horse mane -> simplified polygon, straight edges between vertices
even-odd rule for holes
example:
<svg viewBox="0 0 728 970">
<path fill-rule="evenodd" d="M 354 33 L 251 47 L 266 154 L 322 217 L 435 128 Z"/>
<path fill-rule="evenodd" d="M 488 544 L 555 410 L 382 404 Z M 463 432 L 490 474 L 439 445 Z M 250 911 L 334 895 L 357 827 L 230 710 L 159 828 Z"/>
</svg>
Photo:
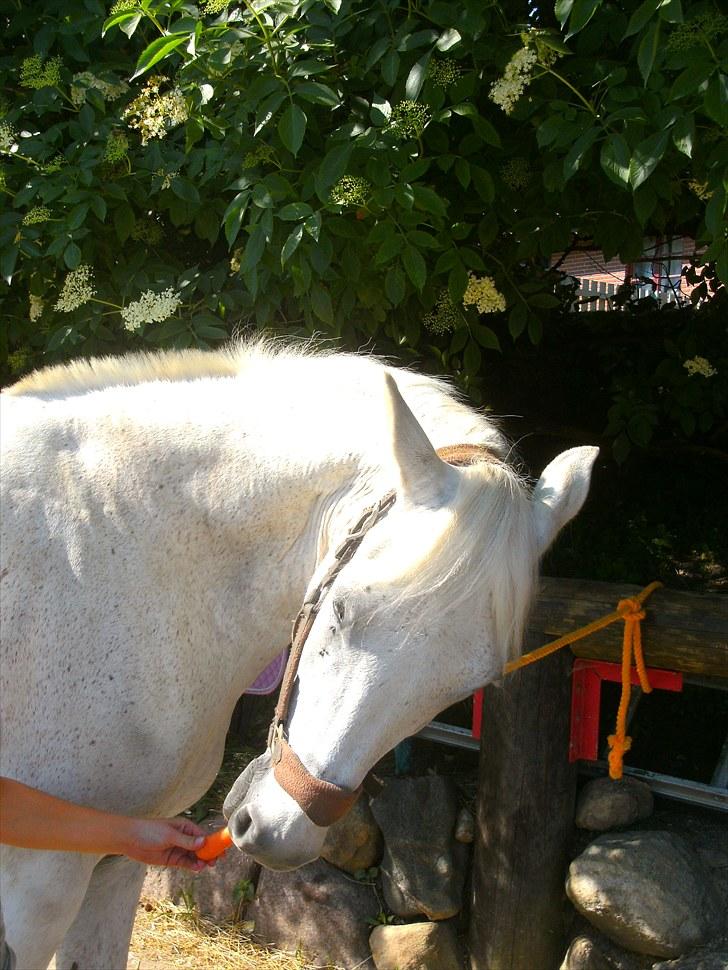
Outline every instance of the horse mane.
<svg viewBox="0 0 728 970">
<path fill-rule="evenodd" d="M 260 369 L 267 363 L 283 371 L 282 381 L 301 371 L 295 366 L 307 357 L 316 366 L 331 367 L 348 385 L 374 383 L 373 370 L 390 369 L 405 399 L 436 448 L 457 445 L 485 446 L 492 457 L 462 470 L 465 477 L 476 478 L 480 487 L 469 489 L 467 500 L 457 514 L 463 525 L 444 536 L 434 556 L 418 566 L 402 596 L 420 596 L 427 605 L 430 593 L 447 586 L 450 607 L 464 602 L 478 589 L 489 592 L 488 610 L 493 618 L 497 643 L 504 663 L 520 651 L 522 637 L 535 580 L 535 541 L 532 530 L 528 491 L 517 469 L 507 461 L 508 445 L 492 419 L 464 402 L 449 382 L 389 364 L 371 355 L 344 353 L 311 342 L 258 338 L 238 340 L 219 350 L 172 350 L 93 358 L 50 366 L 31 373 L 4 391 L 4 395 L 55 400 L 110 388 L 161 381 L 172 382 L 245 377 L 264 379 Z M 312 373 L 310 386 L 318 387 L 317 374 Z"/>
</svg>

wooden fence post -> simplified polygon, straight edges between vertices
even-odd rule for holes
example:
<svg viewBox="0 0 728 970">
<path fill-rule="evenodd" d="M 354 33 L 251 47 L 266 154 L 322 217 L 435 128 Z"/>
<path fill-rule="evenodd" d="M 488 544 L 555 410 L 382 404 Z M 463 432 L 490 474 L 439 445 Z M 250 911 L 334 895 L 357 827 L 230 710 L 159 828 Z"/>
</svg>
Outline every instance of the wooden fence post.
<svg viewBox="0 0 728 970">
<path fill-rule="evenodd" d="M 564 651 L 505 678 L 502 687 L 492 686 L 485 688 L 470 928 L 470 970 L 556 970 L 564 954 L 564 886 L 569 840 L 572 832 L 576 786 L 576 766 L 568 762 L 571 653 Z"/>
</svg>

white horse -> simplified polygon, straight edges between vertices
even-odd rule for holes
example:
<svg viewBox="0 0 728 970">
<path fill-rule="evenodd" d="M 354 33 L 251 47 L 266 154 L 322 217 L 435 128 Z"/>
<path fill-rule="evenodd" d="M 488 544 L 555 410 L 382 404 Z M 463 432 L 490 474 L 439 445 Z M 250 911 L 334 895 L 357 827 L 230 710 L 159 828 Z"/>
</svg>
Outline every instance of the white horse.
<svg viewBox="0 0 728 970">
<path fill-rule="evenodd" d="M 38 372 L 3 393 L 2 460 L 2 774 L 80 803 L 131 814 L 168 816 L 181 812 L 205 792 L 220 766 L 226 732 L 236 700 L 288 641 L 290 626 L 305 593 L 316 589 L 342 539 L 364 509 L 394 488 L 396 503 L 366 533 L 356 554 L 322 593 L 319 613 L 303 652 L 285 730 L 307 778 L 354 791 L 378 758 L 453 702 L 502 674 L 504 662 L 518 650 L 539 556 L 585 500 L 596 448 L 575 448 L 554 459 L 531 491 L 506 462 L 505 443 L 491 422 L 465 405 L 441 382 L 358 356 L 287 350 L 256 343 L 218 353 L 180 352 L 75 363 Z M 123 968 L 144 866 L 122 859 L 4 848 L 1 907 L 20 968 L 44 969 L 55 951 L 59 970 Z M 237 782 L 225 805 L 237 846 L 272 868 L 296 867 L 318 857 L 326 832 L 276 780 L 268 753 Z M 483 461 L 461 468 L 443 462 L 434 449 L 464 443 L 486 446 Z"/>
</svg>

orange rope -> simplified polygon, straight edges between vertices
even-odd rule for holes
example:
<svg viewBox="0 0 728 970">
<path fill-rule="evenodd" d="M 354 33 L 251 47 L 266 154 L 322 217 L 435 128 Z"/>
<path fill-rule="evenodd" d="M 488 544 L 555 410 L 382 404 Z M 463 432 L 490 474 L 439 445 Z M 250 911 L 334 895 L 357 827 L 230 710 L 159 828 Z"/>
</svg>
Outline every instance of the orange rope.
<svg viewBox="0 0 728 970">
<path fill-rule="evenodd" d="M 631 669 L 633 656 L 642 690 L 647 693 L 651 691 L 643 656 L 641 636 L 641 621 L 646 615 L 642 605 L 654 591 L 663 585 L 659 582 L 653 582 L 633 598 L 624 599 L 619 602 L 616 610 L 505 665 L 505 672 L 510 673 L 539 660 L 619 620 L 625 622 L 622 655 L 622 690 L 614 734 L 609 736 L 609 776 L 615 780 L 622 777 L 623 755 L 630 749 L 632 740 L 626 733 L 626 722 L 631 692 Z"/>
</svg>

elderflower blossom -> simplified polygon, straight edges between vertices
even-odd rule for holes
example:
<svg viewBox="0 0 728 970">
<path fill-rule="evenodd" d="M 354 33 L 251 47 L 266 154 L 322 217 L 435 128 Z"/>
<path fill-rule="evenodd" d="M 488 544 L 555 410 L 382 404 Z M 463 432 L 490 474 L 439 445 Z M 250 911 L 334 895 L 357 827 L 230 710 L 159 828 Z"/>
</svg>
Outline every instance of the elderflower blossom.
<svg viewBox="0 0 728 970">
<path fill-rule="evenodd" d="M 66 164 L 66 158 L 60 153 L 55 155 L 52 159 L 42 165 L 42 167 L 44 172 L 50 174 L 60 171 L 62 166 Z"/>
<path fill-rule="evenodd" d="M 506 66 L 503 77 L 491 85 L 489 97 L 496 104 L 507 114 L 512 113 L 518 101 L 531 80 L 538 58 L 536 51 L 529 47 L 523 47 L 513 55 L 513 56 Z"/>
<path fill-rule="evenodd" d="M 432 334 L 441 335 L 454 330 L 458 325 L 460 318 L 458 312 L 451 302 L 448 290 L 443 288 L 440 293 L 434 308 L 423 318 L 424 325 Z"/>
<path fill-rule="evenodd" d="M 152 217 L 145 217 L 136 220 L 134 226 L 131 231 L 130 236 L 133 240 L 143 242 L 149 245 L 156 245 L 161 242 L 163 235 L 162 227 Z"/>
<path fill-rule="evenodd" d="M 104 101 L 111 101 L 121 96 L 128 90 L 128 86 L 125 82 L 113 83 L 105 81 L 97 77 L 92 72 L 87 71 L 74 74 L 70 89 L 70 97 L 74 104 L 78 107 L 85 103 L 87 93 L 90 88 L 98 91 Z"/>
<path fill-rule="evenodd" d="M 108 164 L 114 164 L 126 158 L 129 150 L 129 141 L 127 135 L 120 131 L 112 131 L 107 138 L 105 149 L 102 157 L 102 161 Z"/>
<path fill-rule="evenodd" d="M 702 43 L 711 41 L 728 30 L 728 16 L 709 12 L 700 15 L 676 26 L 669 37 L 666 46 L 668 50 L 672 52 L 685 51 Z"/>
<path fill-rule="evenodd" d="M 260 143 L 244 156 L 243 165 L 246 168 L 252 168 L 259 164 L 268 164 L 272 162 L 274 155 L 274 149 L 269 145 L 265 143 Z"/>
<path fill-rule="evenodd" d="M 356 176 L 344 176 L 332 187 L 330 195 L 330 200 L 333 204 L 344 205 L 361 205 L 365 204 L 371 190 L 371 184 L 364 178 Z"/>
<path fill-rule="evenodd" d="M 120 311 L 126 329 L 132 332 L 136 331 L 145 323 L 157 323 L 162 322 L 172 315 L 182 303 L 180 294 L 174 292 L 172 286 L 158 294 L 151 290 L 145 291 L 138 300 L 131 303 Z"/>
<path fill-rule="evenodd" d="M 462 301 L 464 306 L 476 306 L 479 313 L 494 313 L 506 310 L 506 302 L 504 296 L 497 290 L 494 280 L 490 277 L 476 277 L 474 273 L 469 273 L 468 283 Z"/>
<path fill-rule="evenodd" d="M 446 88 L 455 83 L 461 76 L 463 72 L 459 64 L 451 58 L 445 58 L 431 61 L 427 73 L 428 79 L 436 86 L 442 88 Z"/>
<path fill-rule="evenodd" d="M 0 167 L 0 191 L 3 191 L 7 189 L 7 179 L 5 171 Z"/>
<path fill-rule="evenodd" d="M 707 378 L 717 375 L 717 371 L 706 358 L 700 356 L 696 356 L 683 362 L 683 366 L 688 372 L 689 376 L 700 375 Z"/>
<path fill-rule="evenodd" d="M 406 99 L 396 103 L 392 108 L 388 129 L 399 138 L 403 139 L 419 137 L 422 133 L 430 120 L 430 111 L 428 107 L 413 100 Z"/>
<path fill-rule="evenodd" d="M 17 132 L 13 125 L 5 121 L 0 121 L 0 153 L 10 153 L 17 138 Z"/>
<path fill-rule="evenodd" d="M 170 188 L 174 179 L 179 176 L 179 169 L 176 170 L 166 171 L 162 168 L 156 170 L 154 174 L 161 179 L 161 191 Z"/>
<path fill-rule="evenodd" d="M 229 261 L 230 271 L 233 273 L 238 273 L 240 269 L 243 252 L 243 248 L 236 248 L 233 252 Z"/>
<path fill-rule="evenodd" d="M 68 273 L 59 298 L 54 306 L 55 310 L 62 312 L 71 312 L 91 300 L 95 293 L 92 267 L 86 264 L 81 264 L 78 268 Z"/>
<path fill-rule="evenodd" d="M 176 88 L 166 93 L 160 93 L 160 87 L 167 79 L 160 76 L 154 76 L 148 80 L 140 94 L 127 107 L 122 116 L 130 127 L 140 130 L 142 145 L 146 145 L 153 138 L 164 138 L 169 130 L 183 123 L 188 117 L 188 111 L 185 99 L 180 89 Z"/>
<path fill-rule="evenodd" d="M 697 180 L 692 180 L 687 183 L 689 188 L 700 201 L 709 201 L 713 196 L 713 191 L 708 188 L 708 182 L 701 182 Z"/>
<path fill-rule="evenodd" d="M 34 294 L 29 294 L 29 320 L 32 322 L 36 322 L 42 315 L 44 307 L 44 302 L 41 297 Z"/>
<path fill-rule="evenodd" d="M 526 159 L 521 157 L 514 157 L 501 167 L 500 172 L 502 180 L 507 186 L 515 191 L 525 189 L 530 183 L 532 179 L 532 171 Z"/>
<path fill-rule="evenodd" d="M 215 14 L 227 9 L 231 0 L 202 0 L 201 6 L 203 7 L 203 13 L 210 15 Z"/>
<path fill-rule="evenodd" d="M 136 9 L 139 5 L 135 0 L 117 0 L 110 9 L 109 14 L 111 16 L 130 10 Z"/>
<path fill-rule="evenodd" d="M 21 86 L 35 89 L 39 89 L 60 84 L 61 78 L 62 59 L 57 56 L 44 61 L 41 55 L 33 55 L 23 60 L 20 71 L 20 82 Z"/>
<path fill-rule="evenodd" d="M 26 213 L 22 220 L 22 225 L 29 226 L 46 222 L 51 218 L 51 211 L 45 206 L 35 206 Z"/>
</svg>

